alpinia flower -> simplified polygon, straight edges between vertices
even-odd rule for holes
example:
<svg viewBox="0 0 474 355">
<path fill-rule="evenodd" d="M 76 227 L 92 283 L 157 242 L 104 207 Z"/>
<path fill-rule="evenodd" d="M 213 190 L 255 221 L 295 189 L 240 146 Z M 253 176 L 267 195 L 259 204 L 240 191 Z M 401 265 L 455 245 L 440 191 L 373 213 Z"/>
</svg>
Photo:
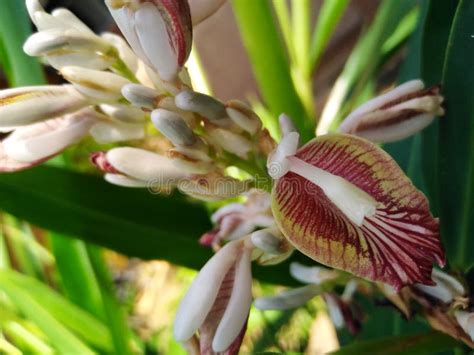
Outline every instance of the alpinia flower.
<svg viewBox="0 0 474 355">
<path fill-rule="evenodd" d="M 215 229 L 203 235 L 200 240 L 201 244 L 208 246 L 220 244 L 223 240 L 233 240 L 247 235 L 252 232 L 258 227 L 270 227 L 275 224 L 270 208 L 271 198 L 269 194 L 261 191 L 251 191 L 248 195 L 246 203 L 233 203 L 225 205 L 214 213 L 211 218 L 216 227 Z"/>
<path fill-rule="evenodd" d="M 251 274 L 251 253 L 253 246 L 247 240 L 238 240 L 229 243 L 213 256 L 201 270 L 183 299 L 178 310 L 174 326 L 174 333 L 175 339 L 181 342 L 189 341 L 199 330 L 201 354 L 209 354 L 216 352 L 224 352 L 228 354 L 237 354 L 245 329 L 252 299 L 251 286 L 252 279 Z"/>
<path fill-rule="evenodd" d="M 175 79 L 188 57 L 191 49 L 192 37 L 192 27 L 190 11 L 187 0 L 151 0 L 147 1 L 131 0 L 105 0 L 111 13 L 134 52 L 146 63 L 159 73 L 160 77 L 167 82 Z"/>
<path fill-rule="evenodd" d="M 276 151 L 269 159 L 269 172 L 276 180 L 273 192 L 272 210 L 277 223 L 284 234 L 297 249 L 321 263 L 351 272 L 358 276 L 387 283 L 398 289 L 406 285 L 417 283 L 432 285 L 431 274 L 433 261 L 444 266 L 444 254 L 439 240 L 438 221 L 431 215 L 426 197 L 414 187 L 392 158 L 374 144 L 354 136 L 336 134 L 317 137 L 298 150 L 298 133 L 292 132 L 285 136 Z"/>
<path fill-rule="evenodd" d="M 440 116 L 444 114 L 444 110 L 441 106 L 443 98 L 440 94 L 440 87 L 434 87 L 425 89 L 422 81 L 418 80 L 414 80 L 404 84 L 389 92 L 373 99 L 369 101 L 350 114 L 339 127 L 339 132 L 353 134 L 370 140 L 376 142 L 392 142 L 406 138 L 425 128 L 434 120 L 435 116 Z"/>
</svg>

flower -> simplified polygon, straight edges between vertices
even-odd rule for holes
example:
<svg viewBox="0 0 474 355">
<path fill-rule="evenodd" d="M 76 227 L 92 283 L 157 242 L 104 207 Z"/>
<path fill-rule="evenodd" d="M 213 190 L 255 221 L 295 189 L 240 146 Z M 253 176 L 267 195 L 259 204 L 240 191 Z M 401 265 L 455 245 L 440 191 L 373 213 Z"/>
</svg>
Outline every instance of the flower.
<svg viewBox="0 0 474 355">
<path fill-rule="evenodd" d="M 356 136 L 341 134 L 331 134 L 318 137 L 298 149 L 298 133 L 291 132 L 284 136 L 276 151 L 269 157 L 268 166 L 270 175 L 276 179 L 272 194 L 272 210 L 276 221 L 283 233 L 294 246 L 303 253 L 321 263 L 350 272 L 370 280 L 388 283 L 398 290 L 407 285 L 418 283 L 433 285 L 431 274 L 433 261 L 444 266 L 444 253 L 439 240 L 438 220 L 431 215 L 426 197 L 415 187 L 389 155 L 372 143 Z"/>
<path fill-rule="evenodd" d="M 440 87 L 436 86 L 426 89 L 423 82 L 419 80 L 414 80 L 404 84 L 385 94 L 375 98 L 369 101 L 350 114 L 342 123 L 339 128 L 339 132 L 353 134 L 370 140 L 376 142 L 391 142 L 400 140 L 410 136 L 425 128 L 434 120 L 435 116 L 440 116 L 444 114 L 444 109 L 440 106 L 444 100 L 440 93 Z"/>
<path fill-rule="evenodd" d="M 254 190 L 249 193 L 245 203 L 234 203 L 228 204 L 219 209 L 212 215 L 211 219 L 216 225 L 215 229 L 203 235 L 200 240 L 201 244 L 206 246 L 217 245 L 226 240 L 233 240 L 247 235 L 252 232 L 258 227 L 271 227 L 275 223 L 271 213 L 270 205 L 271 199 L 269 194 L 258 190 Z"/>
<path fill-rule="evenodd" d="M 415 284 L 413 287 L 417 290 L 422 292 L 430 296 L 447 304 L 451 303 L 457 298 L 464 296 L 466 292 L 463 286 L 457 279 L 453 277 L 448 274 L 436 269 L 433 269 L 432 274 L 432 279 L 436 285 L 432 286 L 429 286 L 421 284 Z"/>
<path fill-rule="evenodd" d="M 251 288 L 251 251 L 253 246 L 244 240 L 237 240 L 229 243 L 213 256 L 200 271 L 184 297 L 178 309 L 174 326 L 174 335 L 176 340 L 183 342 L 190 340 L 199 329 L 200 337 L 200 346 L 202 354 L 208 354 L 214 352 L 223 352 L 236 354 L 242 340 L 246 325 L 252 299 Z"/>
</svg>

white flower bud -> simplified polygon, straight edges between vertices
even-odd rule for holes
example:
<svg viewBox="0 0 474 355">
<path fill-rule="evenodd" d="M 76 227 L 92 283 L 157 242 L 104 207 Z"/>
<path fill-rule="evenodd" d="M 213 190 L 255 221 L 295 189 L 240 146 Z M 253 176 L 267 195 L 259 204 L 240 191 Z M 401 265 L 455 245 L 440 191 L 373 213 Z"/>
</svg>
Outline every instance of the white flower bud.
<svg viewBox="0 0 474 355">
<path fill-rule="evenodd" d="M 176 146 L 190 146 L 196 143 L 197 139 L 195 135 L 180 115 L 170 111 L 162 109 L 157 109 L 152 112 L 151 117 L 153 123 L 156 128 Z"/>
<path fill-rule="evenodd" d="M 100 109 L 108 116 L 114 119 L 123 123 L 145 123 L 147 119 L 147 114 L 141 110 L 141 109 L 124 105 L 111 105 L 103 104 L 105 105 L 100 105 Z"/>
<path fill-rule="evenodd" d="M 423 129 L 431 123 L 435 116 L 439 116 L 444 114 L 444 109 L 440 106 L 444 99 L 440 94 L 440 87 L 433 87 L 425 90 L 423 82 L 419 80 L 415 80 L 406 83 L 385 94 L 375 98 L 361 106 L 349 115 L 340 126 L 339 131 L 343 133 L 347 133 L 357 135 L 375 142 L 391 142 L 400 140 L 408 137 Z"/>
<path fill-rule="evenodd" d="M 138 72 L 138 58 L 122 37 L 112 33 L 105 33 L 101 35 L 102 38 L 110 43 L 115 47 L 118 52 L 119 57 L 125 64 L 130 71 L 134 73 Z"/>
<path fill-rule="evenodd" d="M 227 114 L 225 105 L 219 101 L 210 96 L 203 94 L 191 91 L 183 91 L 175 96 L 175 102 L 177 107 L 183 110 L 192 112 L 197 113 L 202 116 L 212 121 L 220 120 L 226 118 L 227 118 Z"/>
<path fill-rule="evenodd" d="M 62 86 L 48 86 L 26 87 L 11 89 L 0 91 L 0 127 L 14 127 L 26 125 L 40 121 L 53 118 L 76 111 L 89 105 L 89 101 L 70 85 Z"/>
<path fill-rule="evenodd" d="M 244 137 L 240 135 L 227 130 L 222 128 L 213 128 L 215 127 L 209 129 L 208 135 L 212 143 L 217 146 L 230 153 L 234 154 L 239 157 L 245 159 L 247 158 L 249 153 L 253 150 L 253 146 L 251 141 Z"/>
<path fill-rule="evenodd" d="M 104 175 L 104 179 L 108 182 L 114 185 L 131 188 L 145 188 L 150 187 L 149 182 L 133 178 L 125 175 L 112 173 L 108 173 Z"/>
<path fill-rule="evenodd" d="M 85 109 L 77 113 L 23 127 L 16 130 L 8 137 L 3 142 L 4 152 L 13 159 L 22 163 L 32 163 L 46 159 L 57 154 L 67 147 L 78 142 L 81 139 L 88 134 L 90 128 L 93 124 L 97 117 L 94 111 L 90 109 Z"/>
<path fill-rule="evenodd" d="M 270 228 L 265 229 L 261 230 L 251 233 L 251 240 L 254 246 L 258 248 L 264 252 L 273 255 L 277 255 L 281 253 L 287 251 L 281 249 L 281 239 L 272 234 Z"/>
<path fill-rule="evenodd" d="M 249 133 L 253 135 L 257 133 L 262 127 L 261 122 L 259 118 L 248 106 L 241 102 L 236 100 L 228 101 L 226 111 L 229 118 L 237 125 Z"/>
<path fill-rule="evenodd" d="M 180 181 L 178 187 L 180 191 L 193 197 L 199 199 L 206 201 L 216 201 L 223 200 L 238 196 L 249 190 L 249 181 L 240 181 L 229 177 L 216 174 L 206 174 L 208 175 L 197 176 L 190 179 Z"/>
<path fill-rule="evenodd" d="M 136 84 L 126 84 L 122 89 L 122 95 L 131 103 L 135 106 L 150 109 L 154 109 L 156 105 L 158 99 L 160 95 L 159 92 L 154 89 L 142 85 Z"/>
<path fill-rule="evenodd" d="M 79 67 L 65 67 L 61 69 L 61 73 L 65 79 L 71 82 L 80 92 L 89 97 L 98 101 L 110 101 L 112 102 L 120 100 L 122 97 L 121 91 L 124 86 L 131 83 L 126 79 L 113 73 L 109 72 L 87 69 Z"/>
<path fill-rule="evenodd" d="M 126 141 L 143 139 L 145 136 L 145 129 L 144 124 L 140 123 L 108 122 L 98 122 L 91 128 L 90 132 L 92 136 L 98 143 L 103 144 L 113 143 Z"/>
<path fill-rule="evenodd" d="M 126 147 L 122 147 L 118 148 L 115 148 L 106 153 L 106 158 L 111 165 L 118 171 L 130 177 L 150 183 L 164 185 L 171 183 L 183 178 L 185 174 L 178 170 L 168 158 L 142 149 Z"/>
<path fill-rule="evenodd" d="M 50 30 L 41 31 L 34 34 L 28 38 L 23 47 L 25 53 L 31 56 L 52 55 L 60 55 L 72 51 L 78 51 L 89 52 L 92 57 L 97 52 L 107 53 L 112 47 L 109 43 L 97 37 L 82 33 L 74 29 L 48 29 Z"/>
</svg>

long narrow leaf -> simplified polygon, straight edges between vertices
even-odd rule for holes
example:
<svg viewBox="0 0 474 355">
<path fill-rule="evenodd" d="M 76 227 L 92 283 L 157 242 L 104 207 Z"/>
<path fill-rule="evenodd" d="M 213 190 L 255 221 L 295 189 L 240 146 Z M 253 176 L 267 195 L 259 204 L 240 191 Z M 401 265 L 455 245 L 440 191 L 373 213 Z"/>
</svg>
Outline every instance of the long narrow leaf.
<svg viewBox="0 0 474 355">
<path fill-rule="evenodd" d="M 93 354 L 92 350 L 68 330 L 49 313 L 44 306 L 33 299 L 29 294 L 28 290 L 17 286 L 12 281 L 5 277 L 2 272 L 0 279 L 0 289 L 5 292 L 26 317 L 35 323 L 49 338 L 55 348 L 62 353 L 73 354 Z"/>
<path fill-rule="evenodd" d="M 104 324 L 80 308 L 71 303 L 66 299 L 35 279 L 18 273 L 14 271 L 5 270 L 0 272 L 0 278 L 1 282 L 8 282 L 30 294 L 31 298 L 42 305 L 53 316 L 65 326 L 80 336 L 91 344 L 103 350 L 109 351 L 112 349 L 110 335 Z"/>
<path fill-rule="evenodd" d="M 324 0 L 317 21 L 312 40 L 310 52 L 310 60 L 313 70 L 316 68 L 325 49 L 331 37 L 331 36 L 345 11 L 350 0 Z"/>
<path fill-rule="evenodd" d="M 448 253 L 448 259 L 456 266 L 467 267 L 471 265 L 474 260 L 474 238 L 472 238 L 474 231 L 474 220 L 471 215 L 474 208 L 474 103 L 472 97 L 474 90 L 474 73 L 471 69 L 474 58 L 474 40 L 472 36 L 472 20 L 474 16 L 474 2 L 470 0 L 461 0 L 457 8 L 448 42 L 443 74 L 444 95 L 449 105 L 446 116 L 440 120 L 440 145 L 439 149 L 440 189 L 440 212 L 442 233 Z"/>
<path fill-rule="evenodd" d="M 295 123 L 302 133 L 302 138 L 305 142 L 313 136 L 312 127 L 314 123 L 309 121 L 304 108 L 295 90 L 290 72 L 289 65 L 283 45 L 276 26 L 271 7 L 268 0 L 251 1 L 245 0 L 232 0 L 233 7 L 242 37 L 244 43 L 250 58 L 255 76 L 265 103 L 273 114 L 274 120 L 273 125 L 277 127 L 277 117 L 282 113 L 287 113 L 294 119 Z"/>
</svg>

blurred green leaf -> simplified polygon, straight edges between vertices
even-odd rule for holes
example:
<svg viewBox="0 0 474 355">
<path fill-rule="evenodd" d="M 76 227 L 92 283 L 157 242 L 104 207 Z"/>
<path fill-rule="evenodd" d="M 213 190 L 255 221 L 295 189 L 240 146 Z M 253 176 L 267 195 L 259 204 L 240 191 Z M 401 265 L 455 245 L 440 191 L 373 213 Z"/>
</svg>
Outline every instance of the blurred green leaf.
<svg viewBox="0 0 474 355">
<path fill-rule="evenodd" d="M 449 261 L 454 265 L 460 267 L 469 267 L 474 260 L 474 238 L 472 238 L 474 231 L 474 220 L 471 215 L 474 208 L 474 103 L 473 97 L 474 91 L 474 72 L 471 68 L 474 61 L 474 41 L 473 34 L 474 2 L 470 0 L 461 0 L 456 11 L 448 42 L 444 66 L 442 83 L 447 104 L 447 113 L 439 122 L 439 158 L 439 177 L 441 229 Z"/>
<path fill-rule="evenodd" d="M 92 246 L 88 246 L 87 249 L 90 260 L 100 286 L 99 288 L 102 296 L 102 302 L 110 331 L 114 347 L 113 353 L 117 355 L 122 355 L 132 354 L 132 333 L 127 323 L 127 317 L 123 309 L 116 298 L 114 285 L 102 255 L 102 249 Z"/>
<path fill-rule="evenodd" d="M 362 354 L 381 355 L 403 355 L 411 354 L 415 355 L 424 354 L 435 354 L 442 351 L 451 349 L 459 344 L 454 339 L 442 333 L 432 331 L 432 332 L 413 335 L 408 335 L 382 338 L 373 340 L 356 342 L 330 354 L 339 355 L 358 355 Z"/>
<path fill-rule="evenodd" d="M 312 39 L 310 51 L 310 61 L 313 70 L 316 68 L 325 49 L 332 35 L 347 7 L 349 0 L 324 0 L 324 1 L 320 10 Z"/>
<path fill-rule="evenodd" d="M 60 352 L 66 354 L 91 354 L 94 352 L 89 348 L 78 338 L 72 333 L 56 319 L 51 315 L 44 305 L 45 300 L 37 301 L 30 294 L 30 290 L 18 285 L 8 277 L 5 276 L 7 271 L 1 271 L 0 276 L 0 290 L 4 291 L 12 301 L 28 319 L 35 323 L 48 337 L 54 347 Z"/>
<path fill-rule="evenodd" d="M 23 275 L 12 270 L 4 270 L 0 272 L 0 282 L 10 282 L 16 287 L 24 291 L 29 293 L 31 297 L 43 307 L 54 317 L 64 325 L 92 345 L 102 350 L 109 351 L 112 349 L 110 335 L 108 330 L 104 324 L 80 308 L 71 303 L 65 298 L 34 278 Z M 11 300 L 15 303 L 15 299 Z"/>
<path fill-rule="evenodd" d="M 44 82 L 44 77 L 40 66 L 35 58 L 30 58 L 23 53 L 23 43 L 31 32 L 30 23 L 27 16 L 24 1 L 14 0 L 2 0 L 1 4 L 0 19 L 0 40 L 3 49 L 1 57 L 3 58 L 5 71 L 8 79 L 15 86 L 19 86 L 35 84 L 40 84 Z"/>
<path fill-rule="evenodd" d="M 302 134 L 302 140 L 306 141 L 313 137 L 313 123 L 306 115 L 305 110 L 296 92 L 291 76 L 289 63 L 276 24 L 269 1 L 265 0 L 254 1 L 242 0 L 233 0 L 232 4 L 243 41 L 249 55 L 253 70 L 265 103 L 273 114 L 274 120 L 272 129 L 277 130 L 278 124 L 278 116 L 282 113 L 286 113 L 292 117 Z"/>
<path fill-rule="evenodd" d="M 422 44 L 421 76 L 428 86 L 440 84 L 442 80 L 447 48 L 453 20 L 459 0 L 453 0 L 451 1 L 429 1 L 429 6 L 423 33 Z M 439 121 L 435 120 L 432 124 L 421 133 L 422 139 L 421 153 L 422 157 L 421 161 L 422 171 L 426 185 L 427 192 L 434 214 L 439 215 L 439 141 Z"/>
<path fill-rule="evenodd" d="M 85 243 L 79 240 L 72 239 L 56 233 L 52 233 L 51 240 L 51 248 L 55 255 L 56 262 L 56 266 L 60 276 L 62 289 L 71 301 L 78 305 L 100 319 L 105 321 L 105 316 L 102 307 L 102 302 L 98 283 L 88 256 Z"/>
</svg>

